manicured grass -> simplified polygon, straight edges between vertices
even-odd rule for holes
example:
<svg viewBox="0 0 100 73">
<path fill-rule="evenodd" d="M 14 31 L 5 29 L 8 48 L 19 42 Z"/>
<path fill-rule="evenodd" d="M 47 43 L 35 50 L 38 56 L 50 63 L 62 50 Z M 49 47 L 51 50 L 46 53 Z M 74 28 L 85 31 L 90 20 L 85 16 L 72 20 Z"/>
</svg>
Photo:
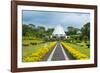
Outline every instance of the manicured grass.
<svg viewBox="0 0 100 73">
<path fill-rule="evenodd" d="M 44 42 L 42 40 L 38 40 L 34 39 L 35 40 L 22 40 L 22 45 L 24 45 L 29 44 L 27 45 L 32 44 L 36 44 Z"/>
<path fill-rule="evenodd" d="M 22 40 L 22 56 L 28 56 L 32 54 L 34 52 L 43 47 L 47 44 L 49 43 L 44 44 L 46 43 L 43 43 L 43 40 L 38 38 L 30 37 L 23 37 Z"/>
<path fill-rule="evenodd" d="M 48 42 L 46 43 L 42 43 L 40 47 L 40 43 L 39 45 L 35 45 L 35 48 L 34 50 L 31 50 L 30 49 L 29 53 L 27 49 L 26 53 L 27 51 L 30 55 L 26 55 L 22 57 L 22 61 L 25 62 L 35 62 L 42 61 L 45 55 L 52 49 L 53 49 L 53 48 L 56 44 L 56 42 L 49 42 L 51 43 Z M 42 46 L 42 47 L 41 48 L 41 46 Z M 33 49 L 34 47 L 32 48 Z M 33 52 L 30 52 L 31 51 Z"/>
<path fill-rule="evenodd" d="M 90 48 L 88 48 L 85 46 L 81 46 L 69 43 L 67 43 L 68 45 L 74 48 L 78 51 L 88 56 L 89 58 L 90 56 Z"/>
<path fill-rule="evenodd" d="M 43 43 L 35 45 L 30 44 L 29 46 L 22 46 L 22 56 L 29 56 L 34 52 L 35 52 L 39 49 L 40 49 L 45 47 L 50 44 L 48 43 Z"/>
</svg>

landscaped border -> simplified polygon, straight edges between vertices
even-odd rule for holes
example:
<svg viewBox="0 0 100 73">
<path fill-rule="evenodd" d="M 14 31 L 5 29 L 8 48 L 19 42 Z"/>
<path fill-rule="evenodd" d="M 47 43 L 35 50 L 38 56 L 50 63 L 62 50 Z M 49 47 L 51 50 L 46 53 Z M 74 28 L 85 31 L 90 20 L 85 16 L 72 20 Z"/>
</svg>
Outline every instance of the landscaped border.
<svg viewBox="0 0 100 73">
<path fill-rule="evenodd" d="M 69 4 L 55 3 L 38 2 L 24 1 L 12 1 L 12 5 L 11 8 L 12 6 L 11 11 L 12 9 L 11 14 L 12 15 L 11 18 L 12 16 L 11 20 L 12 18 L 11 23 L 12 21 L 11 26 L 11 49 L 12 47 L 11 52 L 11 71 L 14 72 L 30 71 L 34 71 L 47 70 L 51 70 L 64 69 L 79 68 L 94 67 L 98 66 L 97 65 L 97 6 L 91 5 L 83 5 Z M 71 65 L 57 66 L 42 67 L 37 67 L 23 68 L 18 68 L 17 65 L 17 47 L 18 49 L 17 42 L 17 28 L 18 30 L 17 25 L 17 6 L 20 5 L 24 5 L 33 6 L 37 6 L 52 7 L 67 8 L 72 8 L 87 9 L 93 9 L 94 11 L 94 49 L 95 47 L 94 54 L 94 58 L 95 56 L 94 60 L 94 64 L 90 64 L 78 65 Z"/>
</svg>

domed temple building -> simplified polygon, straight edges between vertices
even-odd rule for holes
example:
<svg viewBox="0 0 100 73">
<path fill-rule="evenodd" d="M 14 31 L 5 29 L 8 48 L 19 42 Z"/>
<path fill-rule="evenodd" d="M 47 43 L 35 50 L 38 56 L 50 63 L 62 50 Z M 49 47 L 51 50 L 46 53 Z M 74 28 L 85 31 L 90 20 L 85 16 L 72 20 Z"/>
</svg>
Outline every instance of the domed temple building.
<svg viewBox="0 0 100 73">
<path fill-rule="evenodd" d="M 53 32 L 51 37 L 57 39 L 62 39 L 67 38 L 66 33 L 64 31 L 63 27 L 61 25 L 57 25 L 59 26 L 56 26 Z"/>
</svg>

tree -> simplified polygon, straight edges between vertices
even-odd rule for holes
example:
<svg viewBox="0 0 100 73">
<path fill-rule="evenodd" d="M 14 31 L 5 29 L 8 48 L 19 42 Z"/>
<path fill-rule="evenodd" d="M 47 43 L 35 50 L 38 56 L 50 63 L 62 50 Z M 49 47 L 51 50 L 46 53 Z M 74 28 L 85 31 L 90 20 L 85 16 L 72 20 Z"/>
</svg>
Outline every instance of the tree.
<svg viewBox="0 0 100 73">
<path fill-rule="evenodd" d="M 67 35 L 76 35 L 79 29 L 71 26 L 68 27 Z"/>
<path fill-rule="evenodd" d="M 81 29 L 82 34 L 81 34 L 83 38 L 83 40 L 89 40 L 90 38 L 90 23 L 89 22 L 85 24 Z"/>
<path fill-rule="evenodd" d="M 37 26 L 39 27 L 37 28 L 39 32 L 45 32 L 45 27 L 41 26 Z"/>
<path fill-rule="evenodd" d="M 34 24 L 30 24 L 27 26 L 34 28 L 35 28 L 35 25 Z"/>
<path fill-rule="evenodd" d="M 51 36 L 54 29 L 52 28 L 48 28 L 50 29 L 45 30 L 45 27 L 41 26 L 35 27 L 35 25 L 31 24 L 25 25 L 27 24 L 23 24 L 22 27 L 22 36 L 30 37 L 34 37 L 39 38 L 46 40 L 44 39 L 49 40 L 50 39 L 50 35 Z"/>
<path fill-rule="evenodd" d="M 24 24 L 22 26 L 22 35 L 25 36 L 27 31 L 28 31 L 28 25 Z"/>
<path fill-rule="evenodd" d="M 33 24 L 28 24 L 30 25 L 23 24 L 22 27 L 22 35 L 25 36 L 34 36 L 34 35 L 36 31 L 35 26 Z M 34 30 L 33 27 L 33 25 L 34 26 Z"/>
<path fill-rule="evenodd" d="M 52 35 L 52 34 L 54 30 L 54 28 L 47 28 L 49 29 L 45 32 L 49 35 L 48 36 Z"/>
</svg>

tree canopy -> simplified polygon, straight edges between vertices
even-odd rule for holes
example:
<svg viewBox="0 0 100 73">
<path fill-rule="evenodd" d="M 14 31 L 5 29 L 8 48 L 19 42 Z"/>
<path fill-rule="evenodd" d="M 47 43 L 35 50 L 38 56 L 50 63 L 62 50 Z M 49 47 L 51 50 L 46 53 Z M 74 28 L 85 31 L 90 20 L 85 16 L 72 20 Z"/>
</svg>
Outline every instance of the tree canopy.
<svg viewBox="0 0 100 73">
<path fill-rule="evenodd" d="M 28 36 L 40 38 L 45 38 L 46 36 L 50 37 L 54 29 L 52 28 L 48 28 L 46 31 L 45 27 L 41 26 L 36 27 L 34 24 L 30 24 L 28 25 L 24 24 L 22 25 L 22 29 L 23 33 L 22 31 L 22 36 Z"/>
</svg>

